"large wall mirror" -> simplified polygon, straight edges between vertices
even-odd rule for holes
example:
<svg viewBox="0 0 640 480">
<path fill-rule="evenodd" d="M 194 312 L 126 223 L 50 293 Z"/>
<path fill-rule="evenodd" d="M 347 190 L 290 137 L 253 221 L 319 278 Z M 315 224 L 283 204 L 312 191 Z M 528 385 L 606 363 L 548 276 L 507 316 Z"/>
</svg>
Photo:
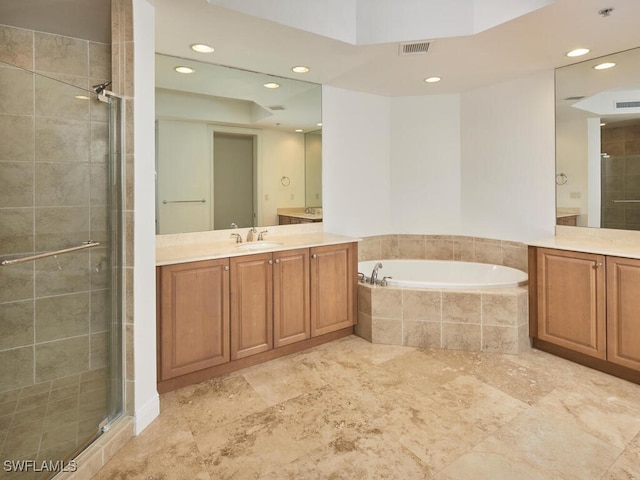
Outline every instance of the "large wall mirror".
<svg viewBox="0 0 640 480">
<path fill-rule="evenodd" d="M 321 116 L 321 85 L 165 55 L 156 54 L 156 232 L 160 234 L 190 232 L 232 228 L 232 224 L 242 227 L 278 225 L 278 209 L 320 209 L 322 205 L 321 163 L 322 153 Z"/>
<path fill-rule="evenodd" d="M 640 48 L 636 48 L 556 69 L 556 210 L 558 224 L 633 230 L 640 230 Z"/>
</svg>

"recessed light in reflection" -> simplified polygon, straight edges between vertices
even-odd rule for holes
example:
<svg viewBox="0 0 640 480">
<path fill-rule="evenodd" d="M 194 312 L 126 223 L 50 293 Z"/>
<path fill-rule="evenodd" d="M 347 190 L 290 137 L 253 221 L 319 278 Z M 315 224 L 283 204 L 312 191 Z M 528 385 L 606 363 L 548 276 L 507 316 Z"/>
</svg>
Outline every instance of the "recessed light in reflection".
<svg viewBox="0 0 640 480">
<path fill-rule="evenodd" d="M 85 95 L 75 95 L 74 98 L 81 100 L 88 100 L 91 98 Z"/>
<path fill-rule="evenodd" d="M 295 132 L 298 133 L 302 133 L 303 131 L 303 129 L 296 129 Z"/>
<path fill-rule="evenodd" d="M 322 126 L 323 125 L 322 122 L 320 122 L 316 124 L 318 125 L 316 126 Z"/>
<path fill-rule="evenodd" d="M 616 64 L 612 62 L 604 62 L 606 63 L 602 63 L 595 66 L 593 68 L 597 70 L 603 70 L 613 68 Z"/>
<path fill-rule="evenodd" d="M 431 76 L 433 77 L 429 77 L 424 80 L 427 83 L 435 83 L 441 81 L 441 77 L 435 76 Z"/>
<path fill-rule="evenodd" d="M 264 84 L 264 87 L 272 89 L 275 89 L 280 87 L 280 84 L 273 82 L 269 82 Z"/>
<path fill-rule="evenodd" d="M 199 53 L 211 53 L 215 51 L 215 49 L 209 45 L 205 44 L 196 43 L 196 44 L 189 45 L 191 49 Z"/>
<path fill-rule="evenodd" d="M 195 72 L 195 69 L 185 66 L 178 66 L 174 68 L 175 71 L 182 74 L 190 74 Z"/>
<path fill-rule="evenodd" d="M 600 126 L 604 126 L 607 124 L 605 122 L 601 122 L 600 125 Z"/>
<path fill-rule="evenodd" d="M 571 57 L 576 57 L 584 55 L 590 52 L 590 50 L 586 48 L 578 48 L 566 53 L 566 56 Z"/>
</svg>

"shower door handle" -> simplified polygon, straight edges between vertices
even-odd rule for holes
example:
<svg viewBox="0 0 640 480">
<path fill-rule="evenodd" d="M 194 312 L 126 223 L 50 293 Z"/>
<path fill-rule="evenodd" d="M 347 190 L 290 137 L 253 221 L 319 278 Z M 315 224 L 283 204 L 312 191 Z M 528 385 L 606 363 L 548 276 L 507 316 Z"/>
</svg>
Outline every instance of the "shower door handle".
<svg viewBox="0 0 640 480">
<path fill-rule="evenodd" d="M 81 245 L 74 247 L 47 252 L 30 256 L 7 260 L 3 260 L 0 264 L 2 266 L 17 264 L 39 259 L 58 255 L 94 247 L 100 245 L 100 242 L 87 241 Z"/>
</svg>

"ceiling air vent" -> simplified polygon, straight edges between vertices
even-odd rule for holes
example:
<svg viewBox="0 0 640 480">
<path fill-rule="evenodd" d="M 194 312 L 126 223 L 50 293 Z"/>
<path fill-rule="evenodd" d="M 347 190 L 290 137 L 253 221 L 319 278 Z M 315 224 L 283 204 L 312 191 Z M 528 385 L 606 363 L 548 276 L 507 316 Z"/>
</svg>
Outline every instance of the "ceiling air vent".
<svg viewBox="0 0 640 480">
<path fill-rule="evenodd" d="M 429 49 L 430 43 L 426 41 L 421 42 L 407 43 L 400 44 L 399 49 L 399 55 L 401 56 L 408 55 L 423 54 L 427 53 Z"/>
<path fill-rule="evenodd" d="M 616 105 L 615 103 L 617 109 L 628 108 L 640 108 L 640 101 L 626 101 L 622 102 L 616 102 Z"/>
<path fill-rule="evenodd" d="M 273 111 L 279 111 L 286 110 L 285 106 L 281 105 L 274 105 L 266 107 Z"/>
</svg>

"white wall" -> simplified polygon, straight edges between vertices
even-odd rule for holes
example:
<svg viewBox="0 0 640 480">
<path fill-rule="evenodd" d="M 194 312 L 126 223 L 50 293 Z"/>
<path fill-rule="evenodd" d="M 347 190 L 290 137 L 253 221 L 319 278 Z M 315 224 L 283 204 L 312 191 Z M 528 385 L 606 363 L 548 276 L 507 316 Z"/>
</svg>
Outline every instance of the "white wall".
<svg viewBox="0 0 640 480">
<path fill-rule="evenodd" d="M 323 203 L 324 229 L 329 232 L 348 235 L 363 236 L 391 233 L 390 199 L 391 195 L 390 180 L 390 98 L 330 87 L 323 85 L 322 96 L 323 126 Z"/>
<path fill-rule="evenodd" d="M 566 173 L 567 181 L 564 185 L 557 186 L 557 207 L 562 208 L 577 208 L 586 219 L 588 194 L 588 181 L 587 177 L 588 167 L 588 153 L 587 149 L 588 141 L 587 120 L 588 114 L 581 115 L 577 112 L 569 117 L 558 120 L 558 130 L 561 134 L 556 137 L 556 148 L 558 161 L 557 166 L 558 172 Z M 585 225 L 587 220 L 579 217 L 580 224 Z"/>
<path fill-rule="evenodd" d="M 391 126 L 390 147 L 392 228 L 395 233 L 434 234 L 457 234 L 460 229 L 460 94 L 391 98 Z"/>
<path fill-rule="evenodd" d="M 264 129 L 262 136 L 262 152 L 261 193 L 262 197 L 259 202 L 262 208 L 262 225 L 278 225 L 277 208 L 296 207 L 305 207 L 305 167 L 304 134 L 300 133 L 292 133 L 268 129 Z M 287 177 L 284 181 L 282 177 Z"/>
<path fill-rule="evenodd" d="M 461 130 L 462 146 L 461 218 L 462 234 L 507 240 L 525 241 L 553 235 L 555 222 L 554 85 L 553 70 L 462 94 Z"/>
<path fill-rule="evenodd" d="M 155 168 L 154 89 L 154 8 L 145 0 L 133 0 L 133 8 L 134 56 L 135 60 L 134 79 L 135 90 L 134 143 L 135 158 L 134 167 L 135 189 L 134 195 L 135 213 L 134 238 L 134 353 L 134 392 L 135 430 L 136 434 L 143 430 L 159 413 L 159 399 L 156 386 L 156 340 L 155 283 L 155 180 L 154 176 Z"/>
</svg>

